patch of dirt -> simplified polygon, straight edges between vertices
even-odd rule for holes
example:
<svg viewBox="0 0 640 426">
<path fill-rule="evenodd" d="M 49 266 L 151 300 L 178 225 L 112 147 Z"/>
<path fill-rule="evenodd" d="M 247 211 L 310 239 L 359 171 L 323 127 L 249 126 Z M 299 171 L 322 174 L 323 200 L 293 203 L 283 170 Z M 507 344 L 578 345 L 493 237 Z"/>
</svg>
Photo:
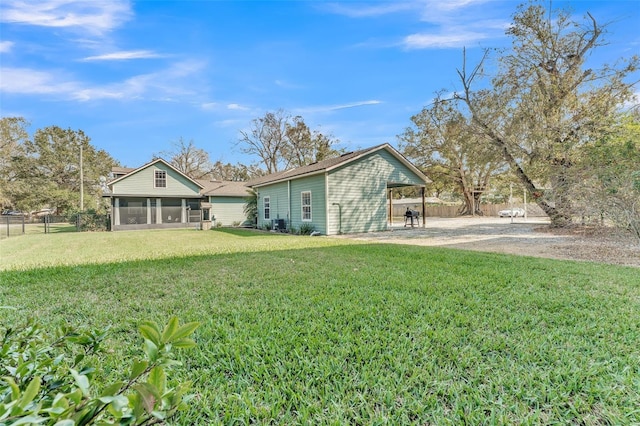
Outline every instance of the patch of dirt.
<svg viewBox="0 0 640 426">
<path fill-rule="evenodd" d="M 640 267 L 640 244 L 630 235 L 607 227 L 575 227 L 568 229 L 550 229 L 548 220 L 515 218 L 475 217 L 462 217 L 460 218 L 427 218 L 426 227 L 405 227 L 401 224 L 394 224 L 390 231 L 345 235 L 337 237 L 389 243 L 447 247 L 461 249 L 502 253 L 559 259 L 589 261 Z"/>
</svg>

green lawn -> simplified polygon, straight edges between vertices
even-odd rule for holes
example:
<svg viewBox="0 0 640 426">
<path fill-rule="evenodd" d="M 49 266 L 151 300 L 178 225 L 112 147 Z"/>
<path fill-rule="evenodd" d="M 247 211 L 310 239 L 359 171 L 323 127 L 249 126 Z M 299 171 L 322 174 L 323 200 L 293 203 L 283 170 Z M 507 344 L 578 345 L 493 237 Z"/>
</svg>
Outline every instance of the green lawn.
<svg viewBox="0 0 640 426">
<path fill-rule="evenodd" d="M 171 377 L 194 382 L 192 408 L 178 419 L 180 424 L 539 424 L 640 424 L 640 281 L 638 269 L 598 264 L 561 261 L 423 247 L 357 243 L 340 239 L 301 237 L 244 231 L 171 231 L 28 235 L 0 241 L 0 304 L 20 308 L 1 311 L 3 327 L 20 322 L 27 315 L 38 316 L 45 324 L 112 325 L 112 334 L 101 366 L 107 376 L 117 376 L 123 360 L 135 356 L 140 345 L 136 328 L 143 319 L 165 322 L 171 316 L 202 323 L 195 336 L 199 346 L 181 355 L 184 366 Z"/>
</svg>

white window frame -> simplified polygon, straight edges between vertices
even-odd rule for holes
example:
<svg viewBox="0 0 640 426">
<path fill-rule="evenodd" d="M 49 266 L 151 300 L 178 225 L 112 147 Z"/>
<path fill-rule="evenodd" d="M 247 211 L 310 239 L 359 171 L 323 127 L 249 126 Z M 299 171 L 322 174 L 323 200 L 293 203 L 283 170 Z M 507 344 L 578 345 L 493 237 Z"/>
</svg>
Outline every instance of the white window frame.
<svg viewBox="0 0 640 426">
<path fill-rule="evenodd" d="M 270 220 L 270 196 L 265 196 L 263 199 L 263 216 L 264 220 Z"/>
<path fill-rule="evenodd" d="M 166 188 L 167 186 L 167 172 L 163 170 L 154 170 L 154 188 Z M 160 181 L 164 181 L 164 186 L 159 186 L 158 183 Z M 165 175 L 162 177 L 158 177 L 159 173 Z"/>
<path fill-rule="evenodd" d="M 304 222 L 311 222 L 312 220 L 312 198 L 311 191 L 305 191 L 301 192 L 301 220 Z M 308 204 L 305 204 L 305 194 L 308 194 Z M 305 207 L 308 208 L 308 218 L 305 217 Z"/>
</svg>

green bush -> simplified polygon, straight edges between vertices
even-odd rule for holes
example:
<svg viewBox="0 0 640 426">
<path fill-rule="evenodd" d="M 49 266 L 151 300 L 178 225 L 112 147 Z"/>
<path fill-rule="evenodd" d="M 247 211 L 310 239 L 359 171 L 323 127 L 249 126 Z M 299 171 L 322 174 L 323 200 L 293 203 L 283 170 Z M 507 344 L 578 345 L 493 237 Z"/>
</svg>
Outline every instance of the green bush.
<svg viewBox="0 0 640 426">
<path fill-rule="evenodd" d="M 179 326 L 178 320 L 174 316 L 162 330 L 154 321 L 143 322 L 139 329 L 144 339 L 143 350 L 145 358 L 134 360 L 125 378 L 98 389 L 91 382 L 96 374 L 96 369 L 88 363 L 89 355 L 99 354 L 101 345 L 108 333 L 108 329 L 85 331 L 79 331 L 69 327 L 63 327 L 52 333 L 45 331 L 35 320 L 28 320 L 25 325 L 17 328 L 0 328 L 0 425 L 40 424 L 62 426 L 98 424 L 119 424 L 136 425 L 160 423 L 165 421 L 187 406 L 189 383 L 180 384 L 174 388 L 168 388 L 166 372 L 181 364 L 173 358 L 173 349 L 194 347 L 195 342 L 189 338 L 199 323 L 189 323 Z"/>
<path fill-rule="evenodd" d="M 300 226 L 299 230 L 299 234 L 302 235 L 310 235 L 315 230 L 313 224 L 309 223 L 302 223 Z"/>
</svg>

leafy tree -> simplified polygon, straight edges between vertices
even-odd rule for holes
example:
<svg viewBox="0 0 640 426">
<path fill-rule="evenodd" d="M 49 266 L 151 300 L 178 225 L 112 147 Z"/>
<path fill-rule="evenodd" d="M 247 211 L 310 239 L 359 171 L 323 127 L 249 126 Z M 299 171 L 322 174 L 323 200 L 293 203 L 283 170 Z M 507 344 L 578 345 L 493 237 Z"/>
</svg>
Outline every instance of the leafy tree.
<svg viewBox="0 0 640 426">
<path fill-rule="evenodd" d="M 226 181 L 247 181 L 253 178 L 263 175 L 265 172 L 256 165 L 247 166 L 240 163 L 234 165 L 230 163 L 223 163 L 219 160 L 213 164 L 211 175 L 214 179 Z"/>
<path fill-rule="evenodd" d="M 485 136 L 477 134 L 468 120 L 457 108 L 456 102 L 439 101 L 411 118 L 413 126 L 406 129 L 400 137 L 401 147 L 405 155 L 423 169 L 429 168 L 439 172 L 440 179 L 452 183 L 462 196 L 464 203 L 460 211 L 461 214 L 483 214 L 480 208 L 480 196 L 486 191 L 493 176 L 501 171 L 503 163 L 498 157 L 494 147 L 484 142 Z"/>
<path fill-rule="evenodd" d="M 333 139 L 317 130 L 311 131 L 304 121 L 302 117 L 296 116 L 291 121 L 286 123 L 286 144 L 281 153 L 290 167 L 299 167 L 333 157 L 340 155 L 342 152 L 333 148 L 338 141 Z"/>
<path fill-rule="evenodd" d="M 213 166 L 210 161 L 208 153 L 204 150 L 196 147 L 193 140 L 186 142 L 181 136 L 178 140 L 172 143 L 173 150 L 169 151 L 163 151 L 159 154 L 154 155 L 155 158 L 162 157 L 166 158 L 168 162 L 178 170 L 190 177 L 196 179 L 202 179 L 207 177 L 211 177 Z"/>
<path fill-rule="evenodd" d="M 633 56 L 615 66 L 586 67 L 587 60 L 593 51 L 604 44 L 603 37 L 605 26 L 599 24 L 591 14 L 586 15 L 583 23 L 574 21 L 570 11 L 558 9 L 548 10 L 536 2 L 519 6 L 507 33 L 512 39 L 511 51 L 499 58 L 498 70 L 491 82 L 491 89 L 471 90 L 483 73 L 489 52 L 469 73 L 465 64 L 458 72 L 463 90 L 455 95 L 465 103 L 475 126 L 498 150 L 517 178 L 551 219 L 554 226 L 565 226 L 572 222 L 572 194 L 579 182 L 572 181 L 573 170 L 582 146 L 587 142 L 599 139 L 612 125 L 619 107 L 633 96 L 632 84 L 627 82 L 629 76 L 638 70 L 639 56 Z"/>
<path fill-rule="evenodd" d="M 640 114 L 636 112 L 621 115 L 619 122 L 613 130 L 602 138 L 587 145 L 580 166 L 582 178 L 585 183 L 581 196 L 585 209 L 589 208 L 604 215 L 615 223 L 632 232 L 640 243 Z"/>
<path fill-rule="evenodd" d="M 13 166 L 16 159 L 24 155 L 24 146 L 29 137 L 27 129 L 28 123 L 23 117 L 4 117 L 0 119 L 0 206 L 15 207 L 15 202 L 10 195 L 12 190 L 9 188 L 16 184 L 16 174 Z"/>
<path fill-rule="evenodd" d="M 57 209 L 61 213 L 80 209 L 80 189 L 81 185 L 80 166 L 80 156 L 82 147 L 83 169 L 82 175 L 85 202 L 89 206 L 100 205 L 102 198 L 102 180 L 117 163 L 106 151 L 96 149 L 90 143 L 90 138 L 80 130 L 62 129 L 56 125 L 36 130 L 32 140 L 26 140 L 23 145 L 24 155 L 14 159 L 12 163 L 12 170 L 16 183 L 9 188 L 9 195 L 18 209 L 28 211 L 47 206 Z"/>
<path fill-rule="evenodd" d="M 243 153 L 258 156 L 265 168 L 267 173 L 273 173 L 293 167 L 299 167 L 340 154 L 340 151 L 333 148 L 337 141 L 317 130 L 311 131 L 301 116 L 292 117 L 282 109 L 275 112 L 268 112 L 262 117 L 253 120 L 250 131 L 240 131 L 239 144 Z"/>
</svg>

